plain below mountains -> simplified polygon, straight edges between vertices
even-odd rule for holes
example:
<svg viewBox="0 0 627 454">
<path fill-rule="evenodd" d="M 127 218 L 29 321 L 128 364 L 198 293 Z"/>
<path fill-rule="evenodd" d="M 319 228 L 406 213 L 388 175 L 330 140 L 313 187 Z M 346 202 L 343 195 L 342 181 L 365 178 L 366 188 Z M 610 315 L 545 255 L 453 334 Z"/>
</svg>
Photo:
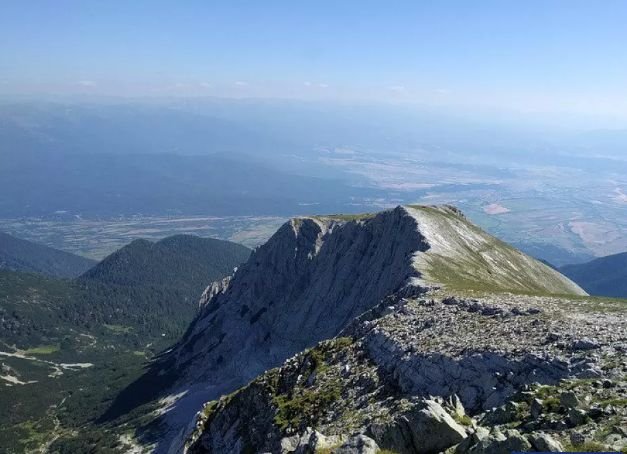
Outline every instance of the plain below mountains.
<svg viewBox="0 0 627 454">
<path fill-rule="evenodd" d="M 30 272 L 0 270 L 0 420 L 0 452 L 36 452 L 45 440 L 57 438 L 53 452 L 85 452 L 82 437 L 73 437 L 69 443 L 62 434 L 80 430 L 87 439 L 93 435 L 85 426 L 86 421 L 94 419 L 105 409 L 109 400 L 140 373 L 144 362 L 170 345 L 182 334 L 198 309 L 198 297 L 211 281 L 222 279 L 249 256 L 251 250 L 234 243 L 179 234 L 154 243 L 139 239 L 117 251 L 75 279 L 61 279 Z M 30 262 L 45 263 L 46 256 L 59 252 L 23 241 Z M 104 444 L 103 434 L 99 432 L 97 445 Z M 45 257 L 38 257 L 36 251 L 46 252 Z"/>
<path fill-rule="evenodd" d="M 627 298 L 627 252 L 602 257 L 582 264 L 565 265 L 558 270 L 574 281 L 592 295 L 602 296 Z"/>
<path fill-rule="evenodd" d="M 77 277 L 96 264 L 93 260 L 66 252 L 28 241 L 0 232 L 0 270 L 8 270 L 37 273 L 52 277 L 67 278 Z"/>
</svg>

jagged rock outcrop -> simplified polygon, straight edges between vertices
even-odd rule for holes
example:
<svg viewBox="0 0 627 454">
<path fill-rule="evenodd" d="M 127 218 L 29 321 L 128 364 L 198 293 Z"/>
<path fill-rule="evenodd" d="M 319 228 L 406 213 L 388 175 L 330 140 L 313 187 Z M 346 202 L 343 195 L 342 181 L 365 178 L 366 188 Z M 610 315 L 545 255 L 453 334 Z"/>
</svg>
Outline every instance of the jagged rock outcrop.
<svg viewBox="0 0 627 454">
<path fill-rule="evenodd" d="M 179 344 L 160 363 L 161 370 L 151 374 L 168 374 L 175 378 L 170 388 L 173 395 L 182 396 L 169 408 L 164 421 L 170 432 L 163 438 L 174 440 L 170 447 L 175 452 L 190 429 L 191 411 L 202 403 L 233 391 L 264 371 L 281 364 L 285 359 L 323 339 L 331 338 L 351 324 L 352 320 L 389 298 L 408 298 L 437 288 L 535 293 L 586 294 L 581 289 L 554 270 L 492 237 L 471 223 L 454 207 L 398 207 L 372 215 L 314 217 L 295 219 L 282 226 L 268 242 L 253 252 L 249 260 L 236 271 L 229 281 L 212 285 L 203 296 L 200 312 Z M 388 353 L 385 332 L 369 334 L 368 345 L 373 358 L 379 350 L 408 371 L 417 366 L 438 370 L 443 367 L 436 356 L 417 359 L 411 364 Z M 494 368 L 524 373 L 535 367 L 533 360 L 519 358 L 512 364 L 502 364 L 503 360 L 489 354 L 466 360 L 479 367 L 473 372 L 477 377 Z M 462 399 L 473 407 L 488 392 L 478 390 L 476 395 L 465 394 Z M 408 375 L 398 383 L 416 390 L 426 386 Z M 489 313 L 492 309 L 487 306 L 480 310 Z M 501 392 L 505 396 L 511 390 L 504 388 Z"/>
<path fill-rule="evenodd" d="M 461 454 L 539 450 L 553 452 L 568 446 L 573 436 L 609 450 L 622 448 L 627 441 L 618 428 L 627 425 L 627 357 L 627 333 L 624 328 L 626 307 L 623 302 L 605 302 L 600 307 L 596 301 L 544 296 L 491 295 L 479 298 L 453 297 L 436 292 L 424 298 L 390 298 L 355 321 L 339 336 L 291 358 L 279 368 L 268 371 L 234 394 L 206 404 L 187 443 L 190 453 L 300 452 L 298 446 L 315 446 L 314 439 L 333 440 L 336 445 L 323 445 L 332 452 L 340 452 L 339 447 L 358 433 L 373 440 L 378 447 L 402 454 L 447 452 Z M 596 349 L 577 349 L 572 346 L 581 337 L 595 342 Z M 574 409 L 582 414 L 582 420 L 572 421 L 570 415 Z M 531 410 L 534 401 L 540 408 Z"/>
</svg>

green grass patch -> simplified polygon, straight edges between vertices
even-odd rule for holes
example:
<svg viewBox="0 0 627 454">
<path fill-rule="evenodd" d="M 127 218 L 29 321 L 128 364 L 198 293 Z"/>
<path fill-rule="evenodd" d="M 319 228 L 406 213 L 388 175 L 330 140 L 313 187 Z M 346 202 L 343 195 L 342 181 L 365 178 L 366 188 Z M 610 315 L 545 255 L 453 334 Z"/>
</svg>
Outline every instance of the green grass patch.
<svg viewBox="0 0 627 454">
<path fill-rule="evenodd" d="M 133 328 L 128 326 L 112 324 L 103 324 L 104 327 L 112 332 L 116 334 L 126 334 L 132 332 Z"/>
<path fill-rule="evenodd" d="M 627 398 L 613 398 L 611 399 L 607 399 L 598 401 L 597 403 L 601 406 L 603 406 L 603 407 L 608 405 L 620 407 L 627 407 Z"/>
<path fill-rule="evenodd" d="M 47 355 L 55 353 L 59 351 L 60 349 L 59 345 L 43 345 L 31 348 L 30 348 L 24 351 L 25 354 L 38 355 Z"/>
<path fill-rule="evenodd" d="M 338 382 L 333 384 L 328 384 L 322 389 L 303 389 L 295 392 L 291 395 L 281 395 L 273 397 L 273 402 L 277 409 L 277 412 L 274 418 L 274 423 L 283 431 L 289 428 L 300 428 L 305 421 L 313 421 L 317 420 L 322 410 L 334 402 L 341 398 L 341 388 Z"/>
<path fill-rule="evenodd" d="M 461 416 L 456 413 L 453 413 L 453 418 L 458 424 L 469 427 L 472 426 L 472 419 L 470 416 L 466 415 L 461 415 Z"/>
<path fill-rule="evenodd" d="M 565 452 L 614 452 L 614 450 L 607 446 L 601 443 L 594 441 L 588 441 L 580 445 L 573 445 L 569 443 L 564 444 L 564 448 Z"/>
</svg>

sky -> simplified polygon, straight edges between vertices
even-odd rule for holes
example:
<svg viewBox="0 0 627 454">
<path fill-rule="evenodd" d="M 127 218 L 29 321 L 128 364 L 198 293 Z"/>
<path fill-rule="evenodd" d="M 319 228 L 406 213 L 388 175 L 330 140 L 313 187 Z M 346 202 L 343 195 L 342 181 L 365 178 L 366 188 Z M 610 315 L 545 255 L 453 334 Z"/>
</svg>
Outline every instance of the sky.
<svg viewBox="0 0 627 454">
<path fill-rule="evenodd" d="M 2 0 L 0 16 L 0 94 L 38 95 L 59 94 L 123 96 L 197 96 L 254 97 L 412 103 L 467 109 L 509 109 L 520 112 L 593 114 L 627 119 L 627 1 L 530 0 L 520 1 L 459 0 L 419 1 L 217 1 L 199 0 L 176 1 Z"/>
</svg>

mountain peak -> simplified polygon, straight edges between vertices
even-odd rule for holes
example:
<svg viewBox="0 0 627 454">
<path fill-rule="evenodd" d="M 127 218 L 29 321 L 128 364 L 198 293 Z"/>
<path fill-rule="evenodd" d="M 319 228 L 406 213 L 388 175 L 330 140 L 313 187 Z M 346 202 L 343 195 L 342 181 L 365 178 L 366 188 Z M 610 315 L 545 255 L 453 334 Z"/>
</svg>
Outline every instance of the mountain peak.
<svg viewBox="0 0 627 454">
<path fill-rule="evenodd" d="M 137 239 L 103 259 L 100 263 L 81 276 L 81 280 L 90 280 L 117 285 L 175 286 L 181 288 L 189 287 L 199 292 L 209 282 L 232 272 L 234 266 L 247 259 L 250 253 L 248 248 L 232 242 L 189 235 L 173 235 L 154 243 L 144 239 Z"/>
<path fill-rule="evenodd" d="M 362 226 L 379 218 L 387 223 L 395 223 L 397 230 L 391 229 L 390 235 L 398 235 L 406 231 L 399 227 L 402 222 L 413 224 L 418 233 L 420 246 L 413 251 L 413 261 L 414 277 L 408 284 L 424 288 L 442 287 L 452 290 L 503 291 L 520 293 L 586 295 L 585 291 L 561 274 L 545 264 L 523 253 L 504 242 L 490 235 L 466 218 L 458 208 L 450 205 L 429 206 L 425 205 L 408 205 L 381 212 L 351 215 L 331 215 L 294 218 L 288 222 L 296 236 L 300 235 L 309 238 L 316 232 L 314 252 L 317 252 L 333 231 L 350 223 Z M 385 216 L 384 213 L 396 213 L 396 216 Z"/>
<path fill-rule="evenodd" d="M 185 397 L 166 416 L 174 428 L 189 419 L 190 402 L 210 400 L 234 390 L 267 369 L 278 365 L 287 358 L 321 340 L 334 337 L 354 319 L 393 295 L 413 296 L 440 288 L 502 292 L 581 295 L 585 292 L 554 270 L 489 235 L 467 220 L 458 209 L 448 206 L 399 206 L 376 214 L 315 216 L 295 218 L 287 222 L 227 280 L 212 285 L 206 292 L 200 312 L 176 348 L 154 366 L 161 370 L 148 373 L 172 376 L 171 392 L 186 391 Z"/>
</svg>

